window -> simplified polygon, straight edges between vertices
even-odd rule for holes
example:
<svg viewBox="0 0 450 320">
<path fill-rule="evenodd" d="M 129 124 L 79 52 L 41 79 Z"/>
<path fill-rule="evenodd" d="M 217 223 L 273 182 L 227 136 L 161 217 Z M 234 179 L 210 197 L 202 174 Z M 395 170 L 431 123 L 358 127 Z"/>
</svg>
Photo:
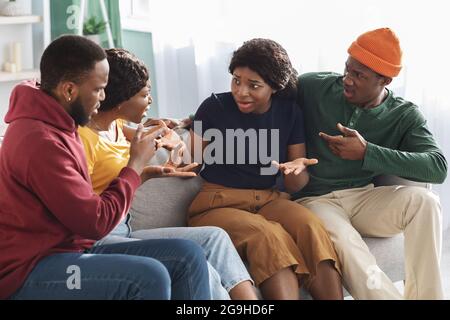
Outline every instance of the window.
<svg viewBox="0 0 450 320">
<path fill-rule="evenodd" d="M 147 32 L 151 32 L 151 27 L 149 22 L 150 10 L 151 5 L 149 0 L 130 0 L 126 1 L 119 1 L 122 26 L 123 29 L 133 30 Z"/>
<path fill-rule="evenodd" d="M 131 3 L 131 12 L 132 16 L 137 17 L 142 17 L 144 18 L 149 16 L 150 6 L 150 2 L 147 0 L 132 0 Z"/>
</svg>

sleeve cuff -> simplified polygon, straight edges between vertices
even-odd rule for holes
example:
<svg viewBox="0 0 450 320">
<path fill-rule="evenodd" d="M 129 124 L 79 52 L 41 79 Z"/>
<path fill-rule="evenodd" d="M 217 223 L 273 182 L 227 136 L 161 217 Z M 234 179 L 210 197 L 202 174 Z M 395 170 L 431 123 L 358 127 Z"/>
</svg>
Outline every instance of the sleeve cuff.
<svg viewBox="0 0 450 320">
<path fill-rule="evenodd" d="M 125 167 L 120 171 L 119 176 L 120 177 L 128 181 L 132 186 L 135 191 L 141 184 L 141 179 L 137 172 L 131 168 L 127 167 Z"/>
<path fill-rule="evenodd" d="M 377 171 L 376 168 L 376 154 L 377 146 L 369 142 L 368 141 L 366 152 L 363 161 L 362 169 L 364 170 L 371 171 Z"/>
</svg>

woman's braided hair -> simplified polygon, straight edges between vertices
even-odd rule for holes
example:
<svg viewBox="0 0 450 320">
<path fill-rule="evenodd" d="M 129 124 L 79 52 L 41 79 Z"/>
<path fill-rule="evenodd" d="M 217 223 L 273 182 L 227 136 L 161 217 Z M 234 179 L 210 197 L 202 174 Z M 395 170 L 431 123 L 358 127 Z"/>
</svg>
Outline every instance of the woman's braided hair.
<svg viewBox="0 0 450 320">
<path fill-rule="evenodd" d="M 113 48 L 105 50 L 110 68 L 108 83 L 105 89 L 105 100 L 101 102 L 99 111 L 105 111 L 112 110 L 120 104 L 130 99 L 147 85 L 149 78 L 149 73 L 144 63 L 138 59 L 135 55 L 124 49 Z"/>
</svg>

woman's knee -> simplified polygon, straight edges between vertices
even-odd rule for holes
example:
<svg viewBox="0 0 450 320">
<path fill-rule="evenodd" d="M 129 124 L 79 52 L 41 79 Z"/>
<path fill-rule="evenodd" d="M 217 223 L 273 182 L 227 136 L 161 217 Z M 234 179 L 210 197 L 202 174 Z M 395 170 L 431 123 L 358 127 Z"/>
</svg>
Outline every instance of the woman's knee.
<svg viewBox="0 0 450 320">
<path fill-rule="evenodd" d="M 202 237 L 210 242 L 212 241 L 218 243 L 231 243 L 230 237 L 226 231 L 219 227 L 209 226 L 207 227 L 200 227 L 202 233 Z"/>
<path fill-rule="evenodd" d="M 262 224 L 254 224 L 248 233 L 247 238 L 246 245 L 249 251 L 253 247 L 258 248 L 265 247 L 271 250 L 285 250 L 287 242 L 292 242 L 293 240 L 284 228 L 280 224 L 267 221 L 269 222 Z"/>
<path fill-rule="evenodd" d="M 305 207 L 295 203 L 295 206 L 291 206 L 290 216 L 290 220 L 288 224 L 295 227 L 299 231 L 303 233 L 307 232 L 310 233 L 327 233 L 325 226 L 322 220 L 310 210 Z"/>
<path fill-rule="evenodd" d="M 279 217 L 282 221 L 284 223 L 295 225 L 318 225 L 323 224 L 321 220 L 316 214 L 306 207 L 300 204 L 290 200 L 284 199 L 278 199 L 273 201 L 273 205 L 269 209 L 274 212 L 278 215 L 283 215 Z"/>
</svg>

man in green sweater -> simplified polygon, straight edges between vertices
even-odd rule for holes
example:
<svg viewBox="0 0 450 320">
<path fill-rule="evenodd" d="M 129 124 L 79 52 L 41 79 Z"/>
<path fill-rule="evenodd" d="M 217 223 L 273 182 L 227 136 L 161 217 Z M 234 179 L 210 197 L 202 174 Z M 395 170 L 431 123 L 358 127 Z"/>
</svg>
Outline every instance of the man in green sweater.
<svg viewBox="0 0 450 320">
<path fill-rule="evenodd" d="M 442 239 L 441 210 L 438 197 L 425 188 L 406 186 L 392 186 L 374 187 L 372 180 L 377 175 L 394 175 L 420 182 L 441 183 L 445 180 L 447 172 L 447 161 L 426 125 L 426 121 L 416 105 L 396 96 L 386 87 L 401 70 L 401 53 L 398 37 L 389 29 L 385 28 L 363 33 L 348 49 L 349 56 L 346 62 L 344 75 L 329 73 L 311 73 L 300 76 L 298 86 L 298 103 L 304 112 L 307 148 L 307 157 L 320 159 L 317 165 L 309 167 L 310 181 L 306 187 L 294 196 L 299 203 L 309 208 L 321 217 L 333 240 L 342 265 L 344 283 L 355 299 L 399 299 L 403 298 L 390 280 L 379 268 L 361 236 L 388 237 L 403 232 L 405 237 L 405 264 L 406 276 L 404 297 L 408 299 L 443 299 L 439 265 Z"/>
</svg>

